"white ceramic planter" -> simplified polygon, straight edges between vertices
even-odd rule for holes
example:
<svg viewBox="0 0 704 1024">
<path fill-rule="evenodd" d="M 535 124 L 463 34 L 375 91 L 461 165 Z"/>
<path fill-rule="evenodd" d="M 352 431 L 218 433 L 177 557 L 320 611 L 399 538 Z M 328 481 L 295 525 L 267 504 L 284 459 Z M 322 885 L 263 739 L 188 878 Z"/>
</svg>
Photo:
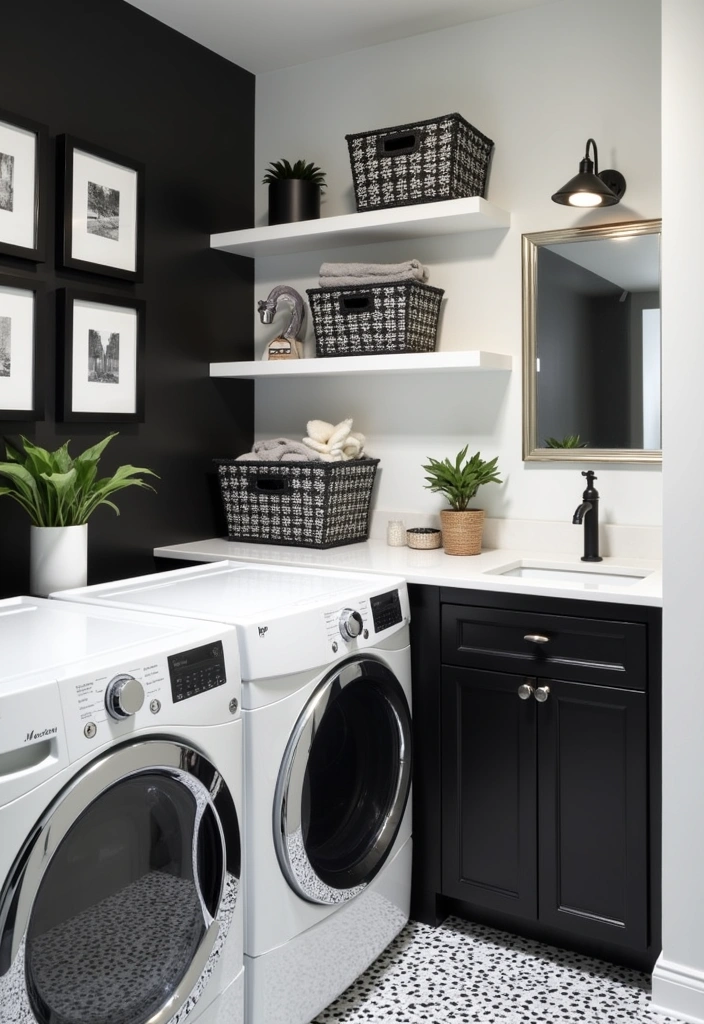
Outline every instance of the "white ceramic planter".
<svg viewBox="0 0 704 1024">
<path fill-rule="evenodd" d="M 54 591 L 86 586 L 87 582 L 87 546 L 88 524 L 79 526 L 47 527 L 31 526 L 30 545 L 30 593 L 35 596 L 46 597 Z"/>
</svg>

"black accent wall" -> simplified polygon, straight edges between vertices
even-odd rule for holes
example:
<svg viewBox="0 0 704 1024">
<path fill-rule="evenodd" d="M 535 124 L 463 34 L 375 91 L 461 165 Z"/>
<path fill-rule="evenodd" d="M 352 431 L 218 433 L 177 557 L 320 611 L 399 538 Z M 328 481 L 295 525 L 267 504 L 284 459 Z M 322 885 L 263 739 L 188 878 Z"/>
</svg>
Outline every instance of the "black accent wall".
<svg viewBox="0 0 704 1024">
<path fill-rule="evenodd" d="M 157 495 L 135 488 L 117 495 L 120 517 L 104 506 L 95 513 L 89 526 L 89 581 L 95 582 L 153 571 L 152 547 L 224 533 L 211 459 L 248 450 L 253 436 L 253 387 L 251 382 L 209 380 L 209 361 L 252 358 L 253 261 L 209 250 L 209 233 L 252 226 L 253 217 L 254 76 L 119 0 L 33 0 L 8 7 L 3 24 L 4 51 L 0 64 L 0 108 L 48 125 L 52 139 L 51 178 L 56 179 L 55 136 L 66 133 L 146 164 L 145 270 L 143 284 L 125 285 L 108 277 L 55 269 L 55 188 L 51 188 L 49 256 L 45 265 L 0 258 L 0 271 L 36 279 L 47 286 L 47 327 L 41 372 L 46 383 L 46 419 L 36 423 L 0 422 L 0 433 L 15 438 L 22 432 L 44 447 L 54 448 L 71 438 L 74 454 L 106 435 L 114 425 L 56 423 L 56 289 L 67 285 L 146 300 L 146 414 L 144 423 L 123 425 L 100 463 L 109 472 L 124 462 L 149 467 L 160 475 Z M 0 597 L 28 591 L 29 518 L 10 498 L 0 496 Z"/>
</svg>

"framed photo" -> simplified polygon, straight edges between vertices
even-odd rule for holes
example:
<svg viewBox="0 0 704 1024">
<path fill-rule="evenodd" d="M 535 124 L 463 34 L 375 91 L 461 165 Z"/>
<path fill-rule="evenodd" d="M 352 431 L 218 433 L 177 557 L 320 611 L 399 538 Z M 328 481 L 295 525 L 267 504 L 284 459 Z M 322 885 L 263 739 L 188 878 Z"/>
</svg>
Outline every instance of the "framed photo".
<svg viewBox="0 0 704 1024">
<path fill-rule="evenodd" d="M 142 300 L 63 289 L 59 293 L 59 312 L 63 345 L 63 359 L 60 363 L 59 408 L 63 421 L 101 421 L 118 422 L 141 421 L 144 417 L 144 392 L 145 304 Z"/>
<path fill-rule="evenodd" d="M 43 410 L 39 407 L 43 398 L 38 367 L 41 363 L 38 354 L 38 339 L 41 333 L 40 317 L 43 287 L 36 282 L 0 273 L 0 420 L 35 420 L 43 418 Z"/>
<path fill-rule="evenodd" d="M 30 259 L 36 262 L 43 262 L 45 258 L 44 226 L 48 177 L 48 129 L 43 125 L 0 110 L 0 255 Z"/>
<path fill-rule="evenodd" d="M 61 198 L 58 249 L 58 261 L 64 267 L 115 277 L 128 281 L 142 281 L 143 269 L 144 169 L 142 164 L 83 142 L 67 135 L 58 138 Z"/>
</svg>

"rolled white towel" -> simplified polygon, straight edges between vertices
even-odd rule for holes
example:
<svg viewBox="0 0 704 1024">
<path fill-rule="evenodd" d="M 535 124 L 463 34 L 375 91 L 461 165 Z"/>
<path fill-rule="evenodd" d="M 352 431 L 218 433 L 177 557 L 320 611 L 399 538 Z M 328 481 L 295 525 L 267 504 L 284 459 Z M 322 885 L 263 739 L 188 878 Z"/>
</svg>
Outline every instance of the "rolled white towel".
<svg viewBox="0 0 704 1024">
<path fill-rule="evenodd" d="M 333 425 L 324 421 L 318 420 L 312 420 L 307 422 L 307 432 L 309 438 L 323 444 L 327 443 L 335 429 Z"/>
</svg>

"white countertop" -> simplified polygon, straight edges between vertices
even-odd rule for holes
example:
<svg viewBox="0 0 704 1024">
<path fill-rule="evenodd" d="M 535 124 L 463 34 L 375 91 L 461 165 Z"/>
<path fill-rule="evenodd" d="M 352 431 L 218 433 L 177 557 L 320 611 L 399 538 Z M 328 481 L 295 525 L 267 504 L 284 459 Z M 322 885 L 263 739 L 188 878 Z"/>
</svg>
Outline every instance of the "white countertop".
<svg viewBox="0 0 704 1024">
<path fill-rule="evenodd" d="M 487 550 L 476 556 L 448 556 L 443 549 L 423 550 L 389 546 L 383 541 L 375 540 L 323 550 L 300 547 L 247 543 L 218 538 L 154 548 L 154 556 L 189 561 L 215 561 L 223 559 L 316 568 L 324 568 L 403 576 L 410 583 L 463 588 L 508 593 L 635 605 L 662 607 L 662 579 L 661 562 L 654 559 L 605 557 L 601 563 L 590 565 L 581 561 L 579 556 L 532 551 L 500 549 Z M 567 570 L 594 572 L 609 568 L 648 573 L 642 580 L 626 585 L 615 579 L 607 584 L 598 583 L 527 579 L 490 575 L 492 571 L 522 561 Z"/>
</svg>

